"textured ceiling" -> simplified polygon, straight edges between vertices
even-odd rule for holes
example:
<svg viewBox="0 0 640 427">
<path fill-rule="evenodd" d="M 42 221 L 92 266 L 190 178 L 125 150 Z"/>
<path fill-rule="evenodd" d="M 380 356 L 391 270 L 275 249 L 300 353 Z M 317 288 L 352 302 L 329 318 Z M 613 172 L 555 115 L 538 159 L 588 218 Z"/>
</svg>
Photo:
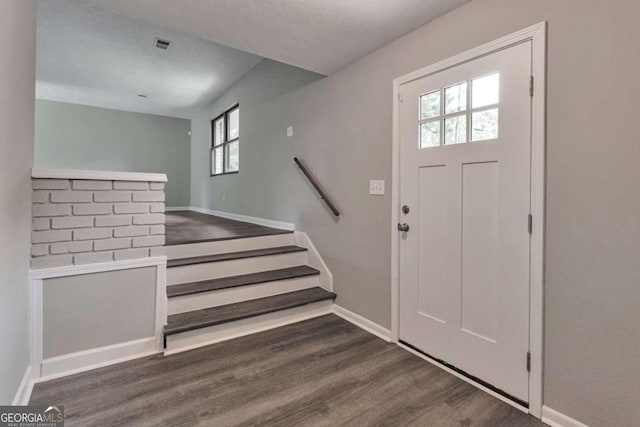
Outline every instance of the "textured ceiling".
<svg viewBox="0 0 640 427">
<path fill-rule="evenodd" d="M 38 5 L 36 98 L 131 111 L 187 118 L 222 94 L 260 61 L 260 57 L 177 31 L 147 23 L 143 23 L 93 7 L 84 2 L 72 0 L 39 0 Z M 167 51 L 155 48 L 152 43 L 157 36 L 174 42 Z M 137 94 L 145 94 L 148 98 L 139 98 Z"/>
<path fill-rule="evenodd" d="M 464 0 L 84 0 L 84 2 L 134 19 L 177 30 L 190 32 L 206 39 L 323 74 L 330 74 L 353 61 L 468 1 Z"/>
</svg>

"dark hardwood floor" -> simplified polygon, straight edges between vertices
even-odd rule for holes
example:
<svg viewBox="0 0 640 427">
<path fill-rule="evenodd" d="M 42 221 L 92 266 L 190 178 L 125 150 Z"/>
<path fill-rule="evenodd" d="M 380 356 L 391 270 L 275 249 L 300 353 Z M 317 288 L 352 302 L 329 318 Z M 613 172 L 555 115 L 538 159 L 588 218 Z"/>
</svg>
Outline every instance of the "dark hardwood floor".
<svg viewBox="0 0 640 427">
<path fill-rule="evenodd" d="M 174 245 L 233 239 L 291 233 L 291 231 L 267 227 L 263 226 L 190 211 L 172 211 L 166 212 L 165 221 L 165 233 L 166 245 Z"/>
<path fill-rule="evenodd" d="M 542 423 L 392 344 L 387 343 L 331 314 L 299 323 L 167 357 L 159 355 L 115 365 L 35 385 L 30 404 L 64 404 L 67 426 L 218 426 L 259 425 L 282 426 L 382 426 L 542 426 Z"/>
</svg>

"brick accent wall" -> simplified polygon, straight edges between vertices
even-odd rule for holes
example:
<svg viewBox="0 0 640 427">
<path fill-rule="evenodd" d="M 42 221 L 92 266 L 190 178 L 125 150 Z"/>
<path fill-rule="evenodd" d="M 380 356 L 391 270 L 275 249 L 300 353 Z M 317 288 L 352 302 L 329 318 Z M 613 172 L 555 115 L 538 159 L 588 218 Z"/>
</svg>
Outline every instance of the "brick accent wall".
<svg viewBox="0 0 640 427">
<path fill-rule="evenodd" d="M 165 233 L 165 204 L 164 183 L 152 182 L 57 179 L 39 179 L 33 178 L 32 213 L 33 218 L 31 264 L 32 269 L 133 259 L 164 255 Z"/>
</svg>

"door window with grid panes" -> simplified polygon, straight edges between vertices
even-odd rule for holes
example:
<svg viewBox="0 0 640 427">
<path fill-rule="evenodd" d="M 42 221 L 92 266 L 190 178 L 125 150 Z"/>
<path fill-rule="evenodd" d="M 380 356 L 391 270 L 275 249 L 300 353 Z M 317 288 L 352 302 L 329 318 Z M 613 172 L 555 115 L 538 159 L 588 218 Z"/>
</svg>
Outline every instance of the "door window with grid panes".
<svg viewBox="0 0 640 427">
<path fill-rule="evenodd" d="M 498 139 L 499 123 L 499 97 L 500 77 L 499 73 L 493 73 L 488 75 L 457 83 L 420 96 L 419 114 L 420 138 L 419 147 L 425 148 L 479 141 Z"/>
</svg>

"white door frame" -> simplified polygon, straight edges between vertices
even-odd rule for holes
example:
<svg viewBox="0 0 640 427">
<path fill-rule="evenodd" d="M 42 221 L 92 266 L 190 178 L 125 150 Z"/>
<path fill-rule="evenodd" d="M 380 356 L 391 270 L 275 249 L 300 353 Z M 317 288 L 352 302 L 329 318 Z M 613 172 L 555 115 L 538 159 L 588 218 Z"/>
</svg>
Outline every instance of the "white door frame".
<svg viewBox="0 0 640 427">
<path fill-rule="evenodd" d="M 530 199 L 533 224 L 531 239 L 530 266 L 530 308 L 529 345 L 531 356 L 531 367 L 529 379 L 529 413 L 539 418 L 542 416 L 543 352 L 543 333 L 544 318 L 543 314 L 545 202 L 545 151 L 546 129 L 546 21 L 537 24 L 400 77 L 393 80 L 393 134 L 392 203 L 391 291 L 392 341 L 399 342 L 399 245 L 400 241 L 397 229 L 400 210 L 400 164 L 399 97 L 400 85 L 438 72 L 526 41 L 532 41 L 532 74 L 535 88 L 532 99 L 531 122 L 531 192 Z"/>
</svg>

